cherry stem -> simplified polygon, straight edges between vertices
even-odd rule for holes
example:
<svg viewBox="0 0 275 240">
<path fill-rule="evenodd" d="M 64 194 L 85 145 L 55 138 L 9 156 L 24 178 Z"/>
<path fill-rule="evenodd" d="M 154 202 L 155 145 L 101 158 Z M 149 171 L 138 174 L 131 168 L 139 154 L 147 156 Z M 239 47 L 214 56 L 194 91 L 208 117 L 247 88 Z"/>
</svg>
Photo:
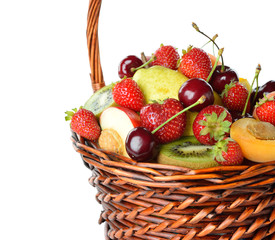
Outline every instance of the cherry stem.
<svg viewBox="0 0 275 240">
<path fill-rule="evenodd" d="M 193 22 L 192 25 L 195 29 L 196 31 L 200 33 L 206 37 L 211 41 L 212 41 L 215 46 L 216 46 L 218 50 L 220 49 L 216 43 L 215 40 L 218 36 L 217 33 L 213 38 L 212 40 L 208 35 L 207 35 L 201 31 L 200 30 L 197 25 Z M 224 62 L 222 54 L 221 57 L 222 65 L 221 69 L 222 73 L 224 70 Z"/>
<path fill-rule="evenodd" d="M 259 71 L 257 76 L 256 79 L 256 90 L 255 94 L 253 98 L 253 103 L 255 101 L 258 94 L 259 86 L 258 77 L 260 70 L 261 72 L 261 67 L 259 63 L 258 65 Z M 252 89 L 251 90 L 252 92 Z"/>
<path fill-rule="evenodd" d="M 259 63 L 256 68 L 256 70 L 254 78 L 250 87 L 249 92 L 247 97 L 245 106 L 243 110 L 242 115 L 243 116 L 245 115 L 248 104 L 248 102 L 250 99 L 251 94 L 255 80 L 256 80 L 257 86 L 256 93 L 255 93 L 253 101 L 254 101 L 256 96 L 257 96 L 258 90 L 258 80 L 259 74 L 261 70 L 261 66 Z"/>
<path fill-rule="evenodd" d="M 218 37 L 218 34 L 215 34 L 215 36 L 212 37 L 212 40 L 210 40 L 204 44 L 201 48 L 204 48 L 207 44 L 209 44 L 209 43 L 213 43 L 213 41 L 215 41 L 215 39 Z M 213 55 L 215 55 L 215 53 L 214 53 L 214 47 L 215 45 L 213 44 Z M 212 41 L 212 40 L 214 40 Z"/>
<path fill-rule="evenodd" d="M 201 48 L 203 48 L 212 41 L 210 41 L 210 40 L 204 44 Z"/>
<path fill-rule="evenodd" d="M 147 60 L 144 52 L 142 52 L 141 55 L 141 59 L 143 63 L 143 64 L 147 62 Z M 148 68 L 148 65 L 146 65 L 145 68 Z"/>
<path fill-rule="evenodd" d="M 170 118 L 160 125 L 150 133 L 154 134 L 156 132 L 165 125 L 172 120 L 181 114 L 194 107 L 197 105 L 204 103 L 204 102 L 206 99 L 206 98 L 204 95 L 202 96 L 193 104 L 187 107 L 176 114 Z"/>
<path fill-rule="evenodd" d="M 209 82 L 213 74 L 213 73 L 215 70 L 219 60 L 222 55 L 224 48 L 220 48 L 222 49 L 219 49 L 218 55 L 215 62 L 214 66 L 213 66 L 211 71 L 209 75 L 208 76 L 207 80 L 205 81 Z"/>
<path fill-rule="evenodd" d="M 131 68 L 131 71 L 134 72 L 144 67 L 149 65 L 149 64 L 155 60 L 156 60 L 156 56 L 155 55 L 151 55 L 153 56 L 146 62 L 140 66 L 136 68 Z"/>
</svg>

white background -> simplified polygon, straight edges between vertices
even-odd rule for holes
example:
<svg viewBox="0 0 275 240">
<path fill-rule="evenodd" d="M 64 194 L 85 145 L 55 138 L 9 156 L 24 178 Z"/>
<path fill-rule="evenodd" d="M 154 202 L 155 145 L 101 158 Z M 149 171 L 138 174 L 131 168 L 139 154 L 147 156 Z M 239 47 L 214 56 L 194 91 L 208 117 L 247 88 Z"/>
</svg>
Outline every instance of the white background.
<svg viewBox="0 0 275 240">
<path fill-rule="evenodd" d="M 84 104 L 92 93 L 89 76 L 90 72 L 86 44 L 86 19 L 89 0 L 50 0 L 46 1 L 30 0 L 8 0 L 0 2 L 0 100 L 1 108 L 0 195 L 0 239 L 7 240 L 23 239 L 34 240 L 64 239 L 69 240 L 77 240 L 104 239 L 103 227 L 96 224 L 102 207 L 95 200 L 96 190 L 87 183 L 91 173 L 82 163 L 79 155 L 73 150 L 70 138 L 69 123 L 64 121 L 65 111 Z M 190 26 L 193 21 L 199 25 L 200 29 L 211 36 L 219 34 L 217 41 L 218 45 L 225 48 L 224 55 L 225 63 L 235 69 L 241 77 L 252 80 L 258 62 L 263 66 L 260 75 L 260 84 L 274 78 L 274 58 L 275 54 L 274 33 L 274 10 L 272 1 L 217 1 L 194 0 L 190 1 L 176 0 L 103 0 L 99 30 L 102 65 L 106 83 L 118 80 L 117 67 L 120 60 L 130 54 L 138 55 L 143 51 L 149 55 L 155 51 L 161 43 L 174 45 L 180 51 L 191 44 L 200 48 L 207 40 Z"/>
</svg>

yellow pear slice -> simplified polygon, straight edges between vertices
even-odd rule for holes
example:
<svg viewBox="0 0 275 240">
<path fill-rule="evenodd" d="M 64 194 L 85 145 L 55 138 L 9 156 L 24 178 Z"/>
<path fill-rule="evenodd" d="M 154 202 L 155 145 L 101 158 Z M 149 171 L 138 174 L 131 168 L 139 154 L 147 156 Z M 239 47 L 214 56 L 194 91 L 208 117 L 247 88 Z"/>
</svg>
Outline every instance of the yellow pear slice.
<svg viewBox="0 0 275 240">
<path fill-rule="evenodd" d="M 136 81 L 144 95 L 147 104 L 154 101 L 163 100 L 167 98 L 173 98 L 178 99 L 178 93 L 179 89 L 184 82 L 188 80 L 186 76 L 179 72 L 171 69 L 160 66 L 154 66 L 147 69 L 140 69 L 134 74 L 133 79 Z"/>
</svg>

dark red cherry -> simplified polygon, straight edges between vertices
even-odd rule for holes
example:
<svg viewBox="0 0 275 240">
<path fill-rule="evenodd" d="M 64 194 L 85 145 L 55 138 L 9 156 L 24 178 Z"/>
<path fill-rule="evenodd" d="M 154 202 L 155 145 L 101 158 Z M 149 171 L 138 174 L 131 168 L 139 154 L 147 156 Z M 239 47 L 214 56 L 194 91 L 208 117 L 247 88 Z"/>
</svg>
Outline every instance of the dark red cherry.
<svg viewBox="0 0 275 240">
<path fill-rule="evenodd" d="M 125 142 L 126 150 L 129 156 L 133 159 L 137 161 L 142 161 L 144 162 L 149 161 L 153 159 L 158 155 L 159 151 L 159 146 L 155 137 L 150 131 L 143 127 L 136 127 L 131 130 L 128 134 Z"/>
<path fill-rule="evenodd" d="M 213 90 L 210 84 L 204 80 L 199 78 L 194 78 L 188 80 L 180 87 L 178 95 L 180 102 L 186 107 L 187 107 L 195 103 L 200 97 L 204 95 L 206 98 L 204 102 L 190 109 L 190 111 L 195 111 L 197 112 L 209 105 L 212 105 L 214 102 L 214 97 Z"/>
<path fill-rule="evenodd" d="M 232 122 L 234 122 L 242 118 L 252 118 L 252 115 L 251 114 L 247 112 L 246 112 L 243 116 L 241 112 L 235 111 L 230 111 L 230 113 L 232 117 Z"/>
<path fill-rule="evenodd" d="M 143 65 L 143 63 L 141 59 L 133 55 L 129 55 L 120 62 L 118 69 L 118 74 L 121 79 L 125 77 L 133 77 L 133 76 L 135 72 L 131 70 L 134 68 L 136 68 L 142 65 Z"/>
<path fill-rule="evenodd" d="M 214 71 L 212 76 L 209 82 L 213 89 L 215 91 L 219 94 L 221 94 L 224 89 L 226 84 L 228 84 L 232 81 L 234 82 L 238 82 L 239 80 L 237 73 L 234 70 L 227 66 L 224 66 L 224 70 L 222 71 L 221 69 L 222 65 L 218 65 Z"/>
<path fill-rule="evenodd" d="M 263 85 L 259 87 L 257 95 L 254 101 L 254 97 L 256 93 L 256 88 L 254 88 L 251 94 L 251 96 L 250 101 L 251 99 L 251 105 L 254 106 L 255 106 L 255 105 L 259 100 L 260 99 L 264 97 L 264 93 L 266 95 L 271 92 L 275 91 L 275 80 L 271 80 L 267 82 Z"/>
</svg>

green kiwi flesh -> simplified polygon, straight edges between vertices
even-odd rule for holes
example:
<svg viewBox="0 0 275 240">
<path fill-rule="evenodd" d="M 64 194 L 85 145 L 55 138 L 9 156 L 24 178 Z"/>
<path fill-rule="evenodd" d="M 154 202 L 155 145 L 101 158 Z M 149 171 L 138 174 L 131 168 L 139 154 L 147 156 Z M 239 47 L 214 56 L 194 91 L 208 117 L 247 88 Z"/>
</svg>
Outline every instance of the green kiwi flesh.
<svg viewBox="0 0 275 240">
<path fill-rule="evenodd" d="M 166 164 L 171 165 L 180 166 L 192 169 L 200 169 L 218 166 L 219 165 L 214 159 L 212 152 L 212 146 L 202 145 L 193 135 L 188 137 L 183 137 L 176 141 L 166 144 L 162 145 L 160 151 L 158 158 L 158 162 L 162 164 Z"/>
<path fill-rule="evenodd" d="M 112 90 L 115 84 L 116 83 L 112 83 L 112 84 L 107 85 L 102 88 L 94 93 L 85 103 L 83 108 L 88 110 L 92 111 L 97 118 L 98 118 L 103 111 L 107 108 L 113 106 L 117 106 L 117 105 L 114 101 L 112 95 Z"/>
</svg>

